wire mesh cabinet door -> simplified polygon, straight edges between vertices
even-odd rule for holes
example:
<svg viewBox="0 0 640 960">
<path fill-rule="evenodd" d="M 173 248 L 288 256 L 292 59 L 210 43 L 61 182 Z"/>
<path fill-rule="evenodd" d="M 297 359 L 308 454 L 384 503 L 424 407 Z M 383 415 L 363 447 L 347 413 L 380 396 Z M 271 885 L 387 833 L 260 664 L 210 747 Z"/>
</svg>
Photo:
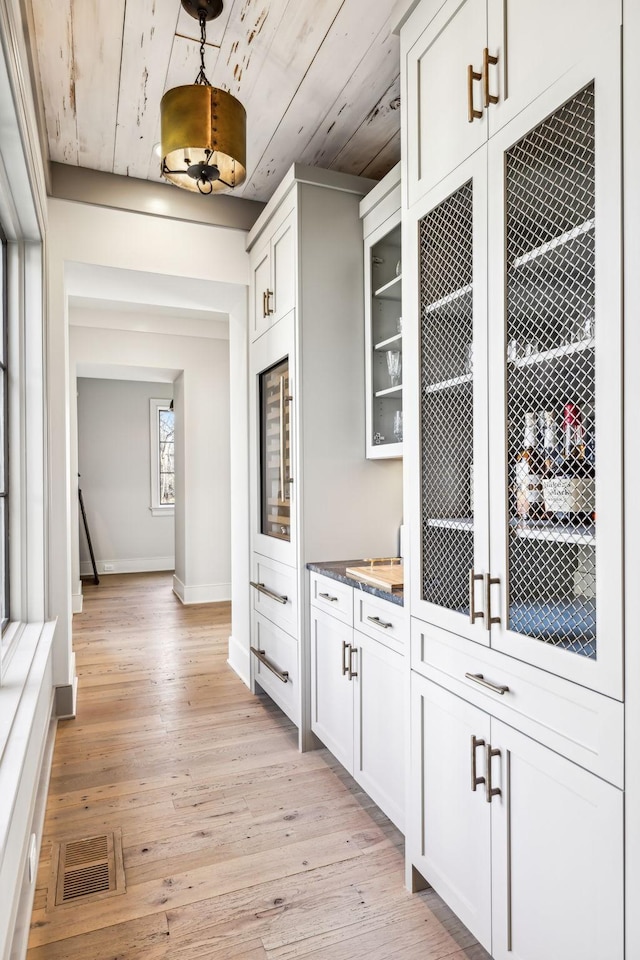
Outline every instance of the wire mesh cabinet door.
<svg viewBox="0 0 640 960">
<path fill-rule="evenodd" d="M 491 579 L 490 601 L 498 621 L 491 628 L 491 646 L 614 697 L 622 698 L 621 539 L 622 510 L 620 233 L 620 76 L 619 37 L 601 38 L 597 59 L 573 69 L 489 142 L 489 249 L 506 253 L 490 260 L 489 297 L 492 308 L 489 336 Z"/>
<path fill-rule="evenodd" d="M 486 644 L 490 635 L 483 627 L 484 575 L 488 571 L 486 317 L 486 150 L 479 151 L 428 194 L 413 217 L 409 234 L 414 247 L 408 258 L 419 270 L 409 289 L 417 292 L 419 303 L 409 305 L 408 316 L 418 318 L 418 329 L 410 331 L 417 358 L 408 374 L 413 410 L 418 409 L 418 423 L 412 426 L 419 443 L 412 445 L 410 471 L 412 513 L 416 512 L 416 521 L 411 523 L 411 581 L 412 613 L 426 621 Z"/>
</svg>

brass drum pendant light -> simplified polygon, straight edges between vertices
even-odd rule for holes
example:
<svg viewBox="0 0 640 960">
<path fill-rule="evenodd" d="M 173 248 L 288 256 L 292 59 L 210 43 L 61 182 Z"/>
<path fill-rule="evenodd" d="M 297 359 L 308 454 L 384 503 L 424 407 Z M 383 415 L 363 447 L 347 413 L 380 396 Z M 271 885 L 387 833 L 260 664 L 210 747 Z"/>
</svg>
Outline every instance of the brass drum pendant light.
<svg viewBox="0 0 640 960">
<path fill-rule="evenodd" d="M 206 39 L 206 22 L 219 16 L 223 8 L 222 0 L 181 0 L 183 8 L 200 23 L 201 31 L 200 53 L 201 67 L 194 84 L 176 87 L 167 91 L 161 100 L 161 120 L 162 174 L 166 179 L 180 187 L 195 192 L 209 194 L 240 185 L 246 178 L 246 112 L 241 103 L 229 93 L 212 86 L 205 74 L 204 54 Z"/>
</svg>

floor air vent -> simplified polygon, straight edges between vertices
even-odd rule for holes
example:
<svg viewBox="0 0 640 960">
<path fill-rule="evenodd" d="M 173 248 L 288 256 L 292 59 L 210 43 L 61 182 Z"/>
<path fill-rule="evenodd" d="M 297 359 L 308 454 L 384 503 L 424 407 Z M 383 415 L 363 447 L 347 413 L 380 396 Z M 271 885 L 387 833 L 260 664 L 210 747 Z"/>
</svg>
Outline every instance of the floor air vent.
<svg viewBox="0 0 640 960">
<path fill-rule="evenodd" d="M 57 908 L 71 902 L 96 900 L 126 892 L 125 888 L 121 836 L 119 830 L 88 838 L 71 839 L 54 844 L 52 867 L 52 882 L 49 893 L 49 902 Z"/>
</svg>

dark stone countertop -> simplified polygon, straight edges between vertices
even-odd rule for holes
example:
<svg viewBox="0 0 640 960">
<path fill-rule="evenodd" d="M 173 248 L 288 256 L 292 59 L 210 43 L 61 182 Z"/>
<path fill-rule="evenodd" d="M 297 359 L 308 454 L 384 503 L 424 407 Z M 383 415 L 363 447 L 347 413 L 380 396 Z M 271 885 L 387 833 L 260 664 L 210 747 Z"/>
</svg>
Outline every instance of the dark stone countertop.
<svg viewBox="0 0 640 960">
<path fill-rule="evenodd" d="M 346 568 L 365 565 L 366 561 L 361 560 L 337 561 L 331 561 L 315 563 L 311 562 L 306 564 L 307 569 L 343 583 L 354 588 L 400 606 L 404 606 L 404 596 L 402 590 L 390 592 L 365 583 L 346 574 Z"/>
</svg>

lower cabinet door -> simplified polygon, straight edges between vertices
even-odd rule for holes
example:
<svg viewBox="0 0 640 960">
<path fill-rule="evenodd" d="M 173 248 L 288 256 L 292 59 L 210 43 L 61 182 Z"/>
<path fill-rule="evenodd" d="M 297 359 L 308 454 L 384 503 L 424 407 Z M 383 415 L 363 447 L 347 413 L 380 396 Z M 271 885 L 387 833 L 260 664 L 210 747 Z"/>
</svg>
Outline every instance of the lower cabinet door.
<svg viewBox="0 0 640 960">
<path fill-rule="evenodd" d="M 405 721 L 405 709 L 403 655 L 354 630 L 353 643 L 357 650 L 354 684 L 354 777 L 394 824 L 404 833 Z"/>
<path fill-rule="evenodd" d="M 491 807 L 486 801 L 486 746 L 490 741 L 490 719 L 488 714 L 421 676 L 412 672 L 411 688 L 412 732 L 411 755 L 411 801 L 409 805 L 408 848 L 412 862 L 486 949 L 491 951 Z M 474 773 L 476 781 L 476 790 L 472 789 Z"/>
<path fill-rule="evenodd" d="M 311 608 L 311 727 L 313 732 L 332 753 L 348 772 L 353 774 L 353 680 L 349 677 L 357 669 L 352 651 L 353 631 L 351 627 L 319 610 Z"/>
<path fill-rule="evenodd" d="M 503 723 L 491 719 L 491 745 L 501 752 L 493 758 L 493 782 L 501 791 L 491 803 L 493 861 L 493 957 L 498 960 L 623 960 L 623 792 Z"/>
</svg>

